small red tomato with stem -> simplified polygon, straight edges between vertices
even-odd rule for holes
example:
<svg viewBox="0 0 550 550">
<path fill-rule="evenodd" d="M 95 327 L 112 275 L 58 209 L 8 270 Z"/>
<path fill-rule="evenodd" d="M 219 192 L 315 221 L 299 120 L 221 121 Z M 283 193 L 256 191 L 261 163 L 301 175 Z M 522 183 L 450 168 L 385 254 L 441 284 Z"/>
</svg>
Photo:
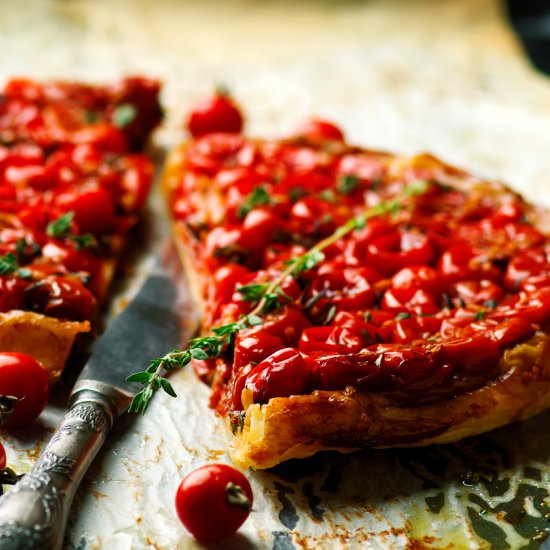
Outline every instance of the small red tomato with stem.
<svg viewBox="0 0 550 550">
<path fill-rule="evenodd" d="M 239 107 L 233 100 L 228 91 L 224 88 L 218 88 L 214 95 L 196 104 L 192 109 L 188 117 L 186 125 L 193 137 L 196 137 L 211 133 L 232 133 L 237 134 L 242 131 L 244 121 Z"/>
<path fill-rule="evenodd" d="M 310 118 L 298 127 L 294 133 L 295 135 L 300 136 L 317 139 L 323 139 L 333 141 L 345 141 L 345 137 L 343 131 L 338 126 L 326 120 L 318 118 Z"/>
<path fill-rule="evenodd" d="M 41 413 L 45 406 L 49 395 L 49 388 L 47 372 L 38 361 L 26 354 L 15 352 L 1 352 L 0 357 L 0 424 L 8 428 L 27 425 Z"/>
<path fill-rule="evenodd" d="M 221 540 L 233 534 L 239 528 L 249 515 L 252 506 L 253 498 L 252 490 L 249 482 L 242 473 L 229 465 L 221 464 L 208 464 L 192 471 L 182 480 L 176 492 L 175 505 L 178 516 L 183 524 L 198 541 L 205 542 L 213 542 Z"/>
</svg>

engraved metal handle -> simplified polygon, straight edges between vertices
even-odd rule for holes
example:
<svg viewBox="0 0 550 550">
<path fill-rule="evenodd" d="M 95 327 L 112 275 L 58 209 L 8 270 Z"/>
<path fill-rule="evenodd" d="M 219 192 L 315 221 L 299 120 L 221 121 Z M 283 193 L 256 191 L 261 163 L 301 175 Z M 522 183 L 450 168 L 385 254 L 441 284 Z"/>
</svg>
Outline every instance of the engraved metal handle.
<svg viewBox="0 0 550 550">
<path fill-rule="evenodd" d="M 69 509 L 77 488 L 85 473 L 104 442 L 118 412 L 113 406 L 113 402 L 106 395 L 95 390 L 82 388 L 73 394 L 71 405 L 62 422 L 31 471 L 26 475 L 10 490 L 0 498 L 0 550 L 36 549 L 44 550 L 61 548 Z"/>
</svg>

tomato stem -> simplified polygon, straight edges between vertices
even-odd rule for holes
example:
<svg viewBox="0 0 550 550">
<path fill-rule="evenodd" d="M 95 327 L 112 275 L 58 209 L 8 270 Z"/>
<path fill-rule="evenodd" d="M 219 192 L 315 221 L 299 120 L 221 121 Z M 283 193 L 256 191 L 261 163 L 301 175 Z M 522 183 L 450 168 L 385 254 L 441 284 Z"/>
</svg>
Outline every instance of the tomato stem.
<svg viewBox="0 0 550 550">
<path fill-rule="evenodd" d="M 248 511 L 251 509 L 251 504 L 250 500 L 244 491 L 241 486 L 237 485 L 232 482 L 228 482 L 225 489 L 226 493 L 227 502 L 231 505 L 242 509 Z"/>
<path fill-rule="evenodd" d="M 13 412 L 14 403 L 20 399 L 16 397 L 9 395 L 0 395 L 0 426 L 6 423 Z"/>
<path fill-rule="evenodd" d="M 15 471 L 8 467 L 0 469 L 0 495 L 4 494 L 3 493 L 3 485 L 13 485 L 17 483 L 22 476 L 23 475 L 17 475 Z"/>
</svg>

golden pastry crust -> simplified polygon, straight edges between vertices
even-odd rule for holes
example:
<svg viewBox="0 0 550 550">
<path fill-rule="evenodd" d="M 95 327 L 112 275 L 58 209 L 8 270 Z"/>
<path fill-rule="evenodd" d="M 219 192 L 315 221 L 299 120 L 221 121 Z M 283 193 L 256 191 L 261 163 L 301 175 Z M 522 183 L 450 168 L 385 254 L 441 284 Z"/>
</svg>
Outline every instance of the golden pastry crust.
<svg viewBox="0 0 550 550">
<path fill-rule="evenodd" d="M 7 313 L 0 313 L 0 349 L 4 351 L 25 353 L 37 359 L 47 371 L 50 383 L 55 382 L 61 374 L 73 345 L 74 341 L 78 334 L 90 332 L 90 322 L 83 322 L 63 321 L 33 312 L 15 310 Z"/>
<path fill-rule="evenodd" d="M 503 425 L 532 416 L 550 407 L 550 336 L 543 331 L 539 331 L 529 339 L 506 349 L 500 360 L 497 373 L 479 387 L 455 394 L 451 391 L 441 399 L 422 404 L 404 404 L 383 393 L 361 392 L 352 387 L 339 391 L 315 391 L 307 395 L 271 398 L 267 403 L 253 403 L 251 390 L 242 391 L 243 425 L 237 428 L 228 421 L 228 428 L 233 428 L 232 458 L 240 467 L 269 468 L 287 459 L 307 457 L 324 450 L 348 452 L 365 447 L 386 448 L 447 443 L 491 430 Z M 408 158 L 386 156 L 389 170 L 395 177 L 412 167 L 428 167 L 432 170 L 441 170 L 441 180 L 470 194 L 474 203 L 480 195 L 494 196 L 498 202 L 520 197 L 502 184 L 479 179 L 444 163 L 428 153 Z M 197 252 L 196 240 L 183 223 L 175 222 L 174 230 L 181 257 L 192 282 L 191 289 L 197 303 L 202 305 L 204 285 L 208 283 L 200 269 L 200 257 Z M 185 172 L 184 161 L 186 146 L 182 145 L 168 157 L 163 178 L 164 191 L 169 198 Z M 546 211 L 523 203 L 527 220 L 540 231 L 548 235 L 550 228 L 550 220 Z M 205 207 L 209 216 L 216 215 L 211 201 Z M 213 193 L 205 181 L 202 199 Z"/>
<path fill-rule="evenodd" d="M 412 447 L 447 443 L 483 433 L 512 422 L 528 418 L 550 407 L 550 340 L 547 335 L 539 334 L 530 340 L 507 350 L 500 362 L 500 373 L 497 378 L 475 390 L 436 402 L 418 406 L 399 406 L 383 395 L 356 392 L 352 387 L 340 392 L 315 391 L 310 395 L 271 399 L 267 404 L 250 404 L 246 409 L 243 431 L 236 433 L 231 457 L 240 467 L 268 468 L 290 458 L 303 458 L 325 449 L 348 452 L 365 447 L 385 448 L 392 447 Z"/>
</svg>

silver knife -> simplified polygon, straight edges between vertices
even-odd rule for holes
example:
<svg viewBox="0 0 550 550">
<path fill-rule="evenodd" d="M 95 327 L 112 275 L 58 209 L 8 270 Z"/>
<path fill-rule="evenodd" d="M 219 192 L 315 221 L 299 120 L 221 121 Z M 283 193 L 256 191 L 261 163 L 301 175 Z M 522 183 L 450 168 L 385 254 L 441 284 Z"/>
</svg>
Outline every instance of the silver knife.
<svg viewBox="0 0 550 550">
<path fill-rule="evenodd" d="M 71 394 L 67 413 L 31 471 L 0 499 L 0 550 L 58 549 L 62 545 L 68 513 L 77 488 L 88 468 L 104 442 L 115 420 L 127 410 L 132 398 L 139 389 L 138 385 L 126 381 L 127 375 L 145 368 L 150 360 L 163 355 L 178 345 L 181 335 L 180 318 L 176 310 L 178 289 L 169 274 L 156 264 L 133 301 L 109 323 L 107 330 L 94 344 L 91 356 L 79 377 Z"/>
</svg>

